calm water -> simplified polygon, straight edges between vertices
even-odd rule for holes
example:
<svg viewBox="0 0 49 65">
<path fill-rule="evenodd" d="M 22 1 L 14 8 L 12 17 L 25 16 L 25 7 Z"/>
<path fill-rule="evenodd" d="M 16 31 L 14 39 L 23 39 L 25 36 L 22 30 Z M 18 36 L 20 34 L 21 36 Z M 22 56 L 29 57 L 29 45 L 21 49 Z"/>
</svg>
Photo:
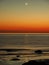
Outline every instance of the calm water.
<svg viewBox="0 0 49 65">
<path fill-rule="evenodd" d="M 49 45 L 49 34 L 0 34 L 0 46 L 9 45 Z"/>
<path fill-rule="evenodd" d="M 49 60 L 49 34 L 0 34 L 0 49 L 4 49 L 2 48 L 6 49 L 4 48 L 8 49 L 6 48 L 10 49 L 8 48 L 13 49 L 32 49 L 30 50 L 20 50 L 13 52 L 8 52 L 9 53 L 20 53 L 18 54 L 23 53 L 25 53 L 23 54 L 27 53 L 27 55 L 20 55 L 19 59 L 21 60 L 17 61 L 11 61 L 12 58 L 16 58 L 17 56 L 18 55 L 3 55 L 5 56 L 1 55 L 0 56 L 0 65 L 15 65 L 13 64 L 18 65 L 23 65 L 21 64 L 30 60 L 39 59 L 44 59 L 48 58 Z M 40 55 L 34 54 L 34 50 L 38 50 L 36 49 L 42 49 L 43 50 L 43 54 L 39 56 Z M 7 52 L 5 51 L 0 51 L 0 54 L 4 54 L 5 53 L 6 54 Z M 30 52 L 30 56 L 29 54 Z M 47 51 L 48 51 L 48 52 L 47 53 Z M 31 56 L 31 54 L 32 54 L 32 55 Z"/>
</svg>

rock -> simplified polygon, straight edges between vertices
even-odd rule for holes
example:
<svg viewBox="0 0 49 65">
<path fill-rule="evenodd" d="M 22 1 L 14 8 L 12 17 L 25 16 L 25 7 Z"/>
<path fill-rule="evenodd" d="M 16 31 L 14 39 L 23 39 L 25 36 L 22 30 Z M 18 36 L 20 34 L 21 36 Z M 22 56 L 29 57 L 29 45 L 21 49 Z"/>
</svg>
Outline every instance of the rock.
<svg viewBox="0 0 49 65">
<path fill-rule="evenodd" d="M 36 50 L 35 53 L 38 54 L 42 54 L 42 50 Z"/>
<path fill-rule="evenodd" d="M 49 59 L 45 60 L 41 61 L 43 60 L 31 60 L 21 65 L 49 65 L 49 62 L 46 61 L 49 61 Z"/>
</svg>

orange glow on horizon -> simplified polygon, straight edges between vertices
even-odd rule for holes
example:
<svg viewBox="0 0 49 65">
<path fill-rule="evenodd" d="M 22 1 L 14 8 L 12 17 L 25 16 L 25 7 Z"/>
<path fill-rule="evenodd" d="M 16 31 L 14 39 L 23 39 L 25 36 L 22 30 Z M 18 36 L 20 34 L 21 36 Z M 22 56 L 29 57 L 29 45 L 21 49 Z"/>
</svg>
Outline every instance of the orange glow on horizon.
<svg viewBox="0 0 49 65">
<path fill-rule="evenodd" d="M 45 33 L 49 33 L 49 6 L 48 1 L 44 0 L 38 0 L 40 1 L 36 0 L 38 1 L 34 0 L 36 1 L 32 0 L 33 1 L 29 0 L 25 0 L 27 1 L 21 0 L 21 2 L 18 0 L 10 0 L 12 1 L 8 0 L 4 0 L 6 1 L 1 1 L 0 4 L 1 8 L 0 9 L 0 33 L 5 33 L 3 32 L 7 33 L 5 32 L 10 33 L 16 33 L 14 32 L 19 33 L 17 32 L 21 33 L 19 32 L 24 33 L 22 32 L 27 33 L 25 32 L 32 33 L 38 33 L 36 32 L 40 33 L 38 32 L 42 33 L 40 32 L 44 33 L 47 32 Z M 28 2 L 28 4 L 26 7 L 25 2 Z"/>
<path fill-rule="evenodd" d="M 15 32 L 18 33 L 19 32 L 19 33 L 21 32 L 22 33 L 24 32 L 24 33 L 36 33 L 37 32 L 39 33 L 39 32 L 45 33 L 46 32 L 46 33 L 49 33 L 49 22 L 48 21 L 49 21 L 49 19 L 45 19 L 45 20 L 43 19 L 41 20 L 41 19 L 34 19 L 32 20 L 32 19 L 30 19 L 28 20 L 28 19 L 26 20 L 26 19 L 24 19 L 22 20 L 22 17 L 21 20 L 18 19 L 17 21 L 14 20 L 14 21 L 12 21 L 13 19 L 11 21 L 8 22 L 8 21 L 7 22 L 6 21 L 4 22 L 3 20 L 0 24 L 0 33 L 4 33 L 5 32 L 6 33 L 7 32 L 7 33 L 10 33 L 11 32 L 11 33 L 15 33 Z M 47 21 L 46 21 L 47 20 Z M 30 22 L 31 21 L 31 22 Z"/>
<path fill-rule="evenodd" d="M 5 26 L 0 26 L 0 32 L 4 32 L 2 33 L 6 32 L 10 32 L 8 33 L 13 32 L 17 32 L 15 33 L 20 32 L 30 32 L 28 33 L 33 32 L 31 33 L 36 32 L 34 33 L 39 32 L 43 32 L 41 33 L 45 32 L 49 32 L 49 27 L 47 26 L 17 26 L 19 25 L 15 26 L 7 26 L 3 25 Z"/>
</svg>

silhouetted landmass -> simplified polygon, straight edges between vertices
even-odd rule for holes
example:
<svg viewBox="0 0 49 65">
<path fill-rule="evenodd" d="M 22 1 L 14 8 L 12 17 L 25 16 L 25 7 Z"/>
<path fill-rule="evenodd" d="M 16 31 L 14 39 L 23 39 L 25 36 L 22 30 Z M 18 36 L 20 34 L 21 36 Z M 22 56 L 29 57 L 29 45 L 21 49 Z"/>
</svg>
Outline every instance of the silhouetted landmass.
<svg viewBox="0 0 49 65">
<path fill-rule="evenodd" d="M 21 65 L 49 65 L 49 59 L 44 59 L 46 60 L 30 60 L 30 61 L 23 64 Z"/>
</svg>

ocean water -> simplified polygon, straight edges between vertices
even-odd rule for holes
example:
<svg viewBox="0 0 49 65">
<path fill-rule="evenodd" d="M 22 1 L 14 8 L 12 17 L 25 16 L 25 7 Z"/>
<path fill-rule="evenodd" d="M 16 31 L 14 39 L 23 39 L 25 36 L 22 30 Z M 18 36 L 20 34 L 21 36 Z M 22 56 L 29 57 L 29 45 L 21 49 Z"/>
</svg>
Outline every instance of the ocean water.
<svg viewBox="0 0 49 65">
<path fill-rule="evenodd" d="M 36 33 L 28 33 L 30 34 L 24 33 L 14 33 L 16 34 L 12 33 L 14 34 L 8 33 L 10 34 L 5 33 L 7 34 L 0 34 L 0 49 L 16 49 L 16 51 L 8 52 L 6 50 L 4 51 L 5 50 L 0 51 L 0 65 L 21 65 L 25 62 L 29 61 L 30 60 L 43 59 L 49 59 L 49 34 L 44 33 L 40 34 L 42 33 L 39 34 L 39 33 L 34 34 Z M 34 51 L 36 50 L 42 50 L 43 52 L 44 53 L 40 55 L 35 53 Z M 17 58 L 17 56 L 19 53 L 18 59 L 20 60 L 12 60 L 13 58 Z M 7 55 L 10 54 L 12 55 Z M 3 55 L 2 56 L 2 54 L 3 54 Z"/>
<path fill-rule="evenodd" d="M 45 33 L 41 34 L 30 34 L 32 33 L 28 34 L 27 33 L 25 34 L 26 33 L 22 34 L 24 33 L 20 34 L 22 33 L 18 34 L 19 33 L 15 34 L 14 33 L 12 34 L 8 33 L 10 34 L 0 34 L 0 46 L 9 45 L 49 45 L 49 34 L 43 34 Z"/>
</svg>

